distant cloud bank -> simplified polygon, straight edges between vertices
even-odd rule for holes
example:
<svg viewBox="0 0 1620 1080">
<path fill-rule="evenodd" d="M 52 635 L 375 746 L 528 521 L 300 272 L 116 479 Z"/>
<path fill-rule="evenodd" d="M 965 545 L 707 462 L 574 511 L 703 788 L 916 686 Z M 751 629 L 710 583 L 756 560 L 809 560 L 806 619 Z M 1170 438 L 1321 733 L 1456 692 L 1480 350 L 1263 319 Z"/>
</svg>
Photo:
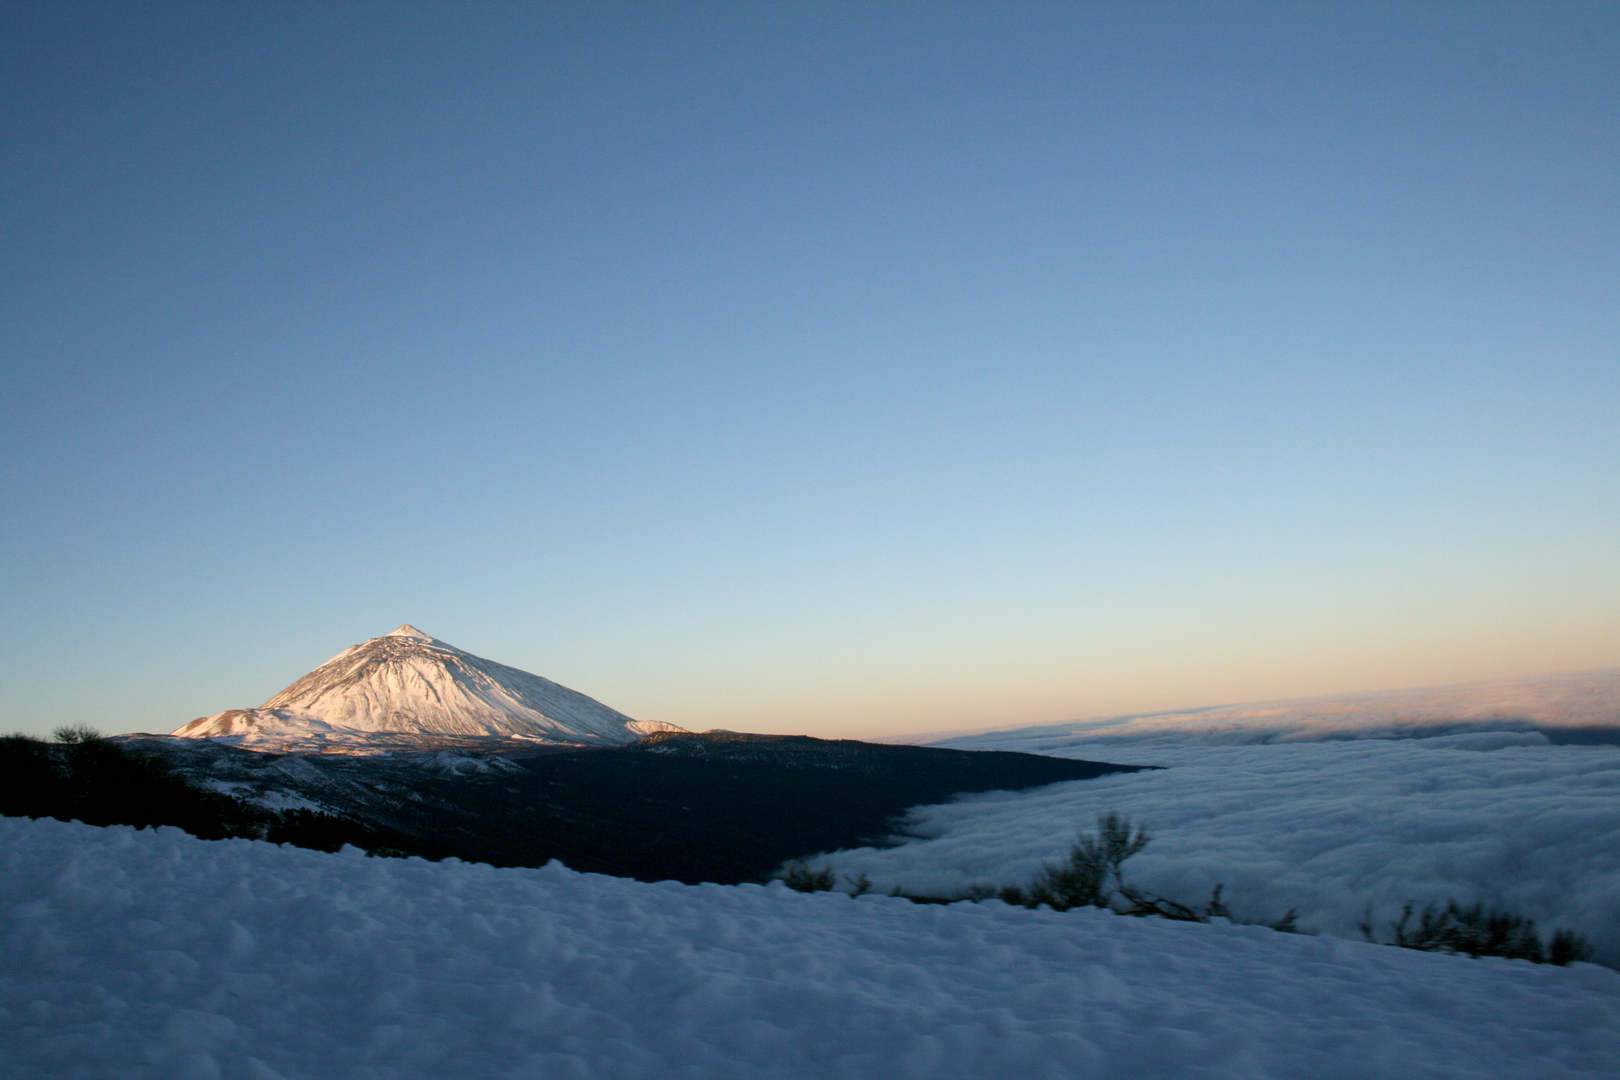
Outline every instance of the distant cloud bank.
<svg viewBox="0 0 1620 1080">
<path fill-rule="evenodd" d="M 1141 886 L 1178 899 L 1200 902 L 1220 882 L 1234 911 L 1264 918 L 1297 906 L 1303 927 L 1352 938 L 1367 915 L 1383 930 L 1405 901 L 1482 900 L 1531 915 L 1544 925 L 1575 928 L 1595 940 L 1601 962 L 1620 967 L 1620 761 L 1620 746 L 1554 744 L 1531 725 L 1593 729 L 1616 720 L 1620 671 L 1550 679 L 1363 697 L 1313 705 L 1243 706 L 995 733 L 954 740 L 948 745 L 1167 766 L 1161 771 L 1055 785 L 1030 792 L 984 795 L 913 811 L 908 828 L 917 836 L 895 848 L 842 851 L 825 859 L 844 873 L 866 873 L 880 889 L 947 890 L 979 882 L 1023 883 L 1104 811 L 1119 810 L 1153 830 L 1155 841 L 1129 865 Z"/>
<path fill-rule="evenodd" d="M 1522 730 L 1577 731 L 1612 728 L 1620 735 L 1620 668 L 1447 686 L 1211 706 L 1124 715 L 987 732 L 998 748 L 1042 752 L 1041 746 L 1063 746 L 1070 738 L 1139 740 L 1162 735 L 1178 740 L 1194 735 L 1202 743 L 1249 743 L 1298 740 L 1427 736 L 1442 732 Z M 958 733 L 949 745 L 968 745 Z"/>
</svg>

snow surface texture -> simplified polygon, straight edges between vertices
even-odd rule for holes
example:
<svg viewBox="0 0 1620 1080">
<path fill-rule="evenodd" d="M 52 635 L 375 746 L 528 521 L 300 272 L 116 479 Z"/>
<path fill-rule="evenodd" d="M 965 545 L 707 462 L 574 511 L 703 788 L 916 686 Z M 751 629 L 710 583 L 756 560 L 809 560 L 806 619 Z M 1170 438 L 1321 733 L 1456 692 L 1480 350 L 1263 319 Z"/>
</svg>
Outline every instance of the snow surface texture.
<svg viewBox="0 0 1620 1080">
<path fill-rule="evenodd" d="M 1237 926 L 1199 926 L 1086 912 L 1031 912 L 994 902 L 929 908 L 882 896 L 799 895 L 784 888 L 652 885 L 549 868 L 532 870 L 315 853 L 248 841 L 202 842 L 178 833 L 0 818 L 0 1068 L 10 1075 L 102 1077 L 505 1076 L 542 1077 L 1090 1077 L 1620 1076 L 1620 974 L 1588 964 L 1563 969 L 1505 960 L 1471 960 Z"/>
<path fill-rule="evenodd" d="M 347 753 L 373 753 L 408 748 L 413 741 L 438 746 L 446 739 L 520 738 L 554 743 L 612 745 L 632 742 L 651 731 L 682 730 L 670 724 L 639 722 L 585 695 L 545 678 L 471 655 L 406 624 L 383 636 L 352 646 L 255 708 L 228 710 L 188 722 L 171 733 L 178 737 L 216 739 L 248 749 L 280 752 L 300 750 Z"/>
<path fill-rule="evenodd" d="M 1127 864 L 1128 877 L 1144 888 L 1184 902 L 1202 903 L 1218 881 L 1231 908 L 1241 916 L 1271 919 L 1297 906 L 1303 928 L 1356 939 L 1368 907 L 1382 933 L 1406 901 L 1484 900 L 1534 917 L 1543 928 L 1575 928 L 1595 941 L 1601 962 L 1620 967 L 1620 747 L 1552 745 L 1536 732 L 1486 732 L 1413 739 L 1232 745 L 1191 731 L 1132 739 L 1100 738 L 1066 724 L 1039 734 L 1033 730 L 955 740 L 954 747 L 1035 752 L 1102 761 L 1170 766 L 1163 770 L 1053 785 L 1023 793 L 993 793 L 913 810 L 907 830 L 920 837 L 895 848 L 851 850 L 813 859 L 850 874 L 866 873 L 881 890 L 897 884 L 916 892 L 947 891 L 975 882 L 1025 884 L 1042 863 L 1065 853 L 1079 830 L 1093 827 L 1098 814 L 1116 809 L 1153 832 L 1152 844 Z"/>
</svg>

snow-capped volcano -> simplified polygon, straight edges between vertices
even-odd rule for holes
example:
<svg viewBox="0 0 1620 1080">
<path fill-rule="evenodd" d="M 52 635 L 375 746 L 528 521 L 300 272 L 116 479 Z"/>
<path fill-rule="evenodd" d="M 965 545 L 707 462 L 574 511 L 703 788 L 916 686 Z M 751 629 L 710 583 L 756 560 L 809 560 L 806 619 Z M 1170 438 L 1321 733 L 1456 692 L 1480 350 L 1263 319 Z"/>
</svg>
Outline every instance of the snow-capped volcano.
<svg viewBox="0 0 1620 1080">
<path fill-rule="evenodd" d="M 218 739 L 249 748 L 268 750 L 315 749 L 348 753 L 487 738 L 514 738 L 564 744 L 625 744 L 653 730 L 681 730 L 670 724 L 639 722 L 585 695 L 539 676 L 471 655 L 405 623 L 389 633 L 352 646 L 282 690 L 257 708 L 227 710 L 191 721 L 171 733 L 177 737 Z"/>
</svg>

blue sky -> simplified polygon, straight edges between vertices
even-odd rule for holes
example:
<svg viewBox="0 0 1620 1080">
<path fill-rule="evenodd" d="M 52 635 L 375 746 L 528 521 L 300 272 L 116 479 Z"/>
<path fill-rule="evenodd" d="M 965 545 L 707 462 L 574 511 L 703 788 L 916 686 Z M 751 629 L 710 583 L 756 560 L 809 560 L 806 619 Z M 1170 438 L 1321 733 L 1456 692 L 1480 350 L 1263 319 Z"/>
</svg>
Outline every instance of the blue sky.
<svg viewBox="0 0 1620 1080">
<path fill-rule="evenodd" d="M 837 5 L 106 5 L 12 4 L 0 16 L 0 481 L 1 729 L 167 730 L 196 715 L 256 703 L 343 647 L 407 621 L 474 652 L 546 674 L 640 717 L 700 727 L 876 734 L 1610 665 L 1620 657 L 1620 14 L 1610 5 Z"/>
</svg>

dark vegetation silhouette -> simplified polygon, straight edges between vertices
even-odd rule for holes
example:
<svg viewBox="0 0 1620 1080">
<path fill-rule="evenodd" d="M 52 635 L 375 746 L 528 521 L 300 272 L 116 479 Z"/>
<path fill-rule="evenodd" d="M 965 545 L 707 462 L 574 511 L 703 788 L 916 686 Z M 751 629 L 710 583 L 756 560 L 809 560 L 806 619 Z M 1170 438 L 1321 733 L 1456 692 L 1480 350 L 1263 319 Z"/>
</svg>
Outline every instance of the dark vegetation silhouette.
<svg viewBox="0 0 1620 1080">
<path fill-rule="evenodd" d="M 174 826 L 202 839 L 252 838 L 333 852 L 347 844 L 378 854 L 398 854 L 401 838 L 335 816 L 306 810 L 272 811 L 219 792 L 199 788 L 177 775 L 163 759 L 107 741 L 91 727 L 79 725 L 57 729 L 51 742 L 24 735 L 0 736 L 0 815 L 51 818 L 99 826 L 124 825 L 137 827 Z"/>
<path fill-rule="evenodd" d="M 836 887 L 836 876 L 831 868 L 813 868 L 802 862 L 794 862 L 788 864 L 784 869 L 781 879 L 786 886 L 795 891 L 809 893 L 831 891 Z"/>
<path fill-rule="evenodd" d="M 1150 844 L 1152 834 L 1115 811 L 1098 816 L 1095 832 L 1081 832 L 1065 858 L 1044 865 L 1026 886 L 975 885 L 948 895 L 912 894 L 897 888 L 889 894 L 928 905 L 996 900 L 1016 906 L 1064 911 L 1090 907 L 1122 915 L 1207 923 L 1216 921 L 1264 926 L 1280 932 L 1301 933 L 1295 908 L 1272 920 L 1239 918 L 1224 901 L 1222 884 L 1216 883 L 1207 902 L 1196 906 L 1148 892 L 1126 879 L 1123 864 Z M 1452 899 L 1443 904 L 1429 904 L 1414 918 L 1414 906 L 1408 902 L 1382 943 L 1416 950 L 1520 959 L 1556 965 L 1591 961 L 1596 950 L 1585 936 L 1566 929 L 1557 929 L 1544 941 L 1532 918 L 1477 903 L 1467 907 Z M 786 865 L 779 879 L 790 888 L 807 893 L 836 889 L 836 875 L 830 867 L 814 867 L 802 861 Z M 1368 916 L 1360 928 L 1368 941 L 1379 942 Z M 863 873 L 851 895 L 860 895 L 872 887 Z"/>
<path fill-rule="evenodd" d="M 1433 902 L 1414 914 L 1414 903 L 1406 902 L 1399 918 L 1390 924 L 1390 934 L 1382 943 L 1413 950 L 1521 959 L 1558 965 L 1591 960 L 1595 951 L 1590 941 L 1576 932 L 1557 928 L 1544 942 L 1533 918 L 1478 903 L 1466 906 L 1450 898 L 1443 906 Z M 1380 942 L 1369 916 L 1362 921 L 1361 930 L 1367 941 Z"/>
<path fill-rule="evenodd" d="M 197 789 L 174 775 L 162 762 L 132 753 L 102 739 L 92 728 L 79 726 L 56 729 L 54 744 L 19 734 L 0 739 L 0 813 L 16 816 L 49 817 L 95 825 L 176 826 L 205 839 L 257 835 L 262 822 L 253 810 L 224 794 Z"/>
</svg>

